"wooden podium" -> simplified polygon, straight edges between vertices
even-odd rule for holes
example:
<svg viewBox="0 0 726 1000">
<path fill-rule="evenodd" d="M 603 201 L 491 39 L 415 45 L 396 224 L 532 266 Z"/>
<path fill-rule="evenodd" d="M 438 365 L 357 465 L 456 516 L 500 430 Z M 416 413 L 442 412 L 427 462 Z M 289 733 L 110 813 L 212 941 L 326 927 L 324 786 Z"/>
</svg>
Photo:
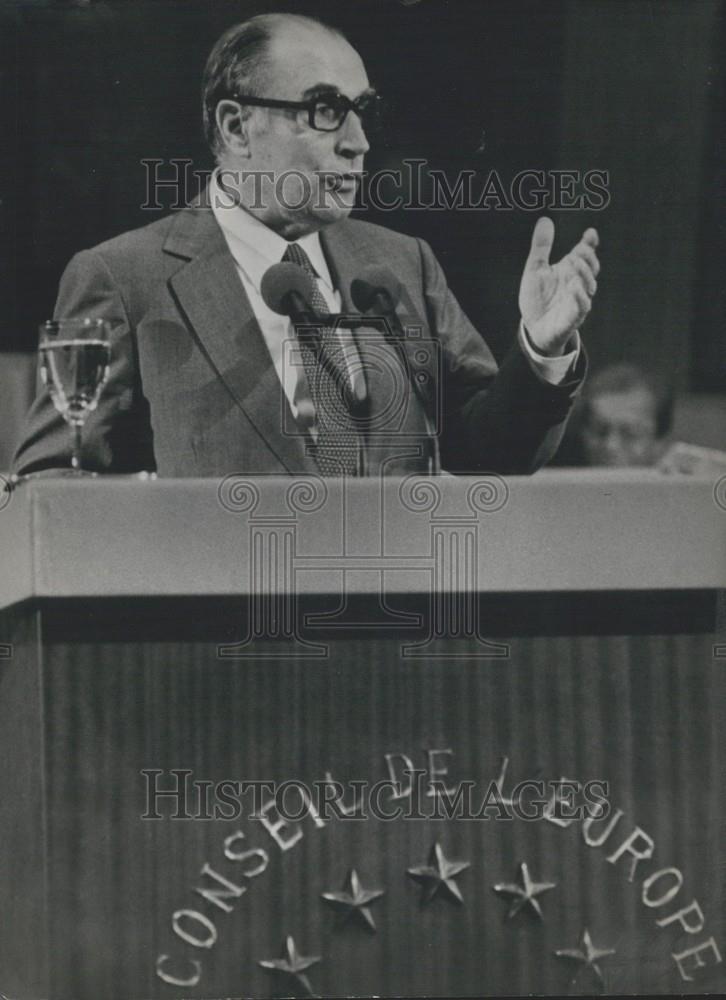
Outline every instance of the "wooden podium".
<svg viewBox="0 0 726 1000">
<path fill-rule="evenodd" d="M 515 994 L 724 992 L 726 988 L 726 640 L 717 623 L 718 590 L 726 586 L 726 502 L 722 482 L 641 475 L 543 472 L 531 478 L 432 479 L 336 482 L 229 477 L 223 481 L 35 480 L 0 496 L 0 741 L 0 992 L 9 997 L 67 1000 L 292 996 L 471 996 Z M 606 788 L 609 813 L 597 812 L 598 789 Z"/>
</svg>

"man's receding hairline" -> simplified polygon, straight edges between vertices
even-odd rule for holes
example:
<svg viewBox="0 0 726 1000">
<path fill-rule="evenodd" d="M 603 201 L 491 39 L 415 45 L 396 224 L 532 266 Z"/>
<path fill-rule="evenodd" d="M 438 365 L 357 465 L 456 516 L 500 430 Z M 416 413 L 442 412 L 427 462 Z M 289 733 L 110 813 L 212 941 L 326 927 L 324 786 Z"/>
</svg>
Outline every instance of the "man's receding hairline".
<svg viewBox="0 0 726 1000">
<path fill-rule="evenodd" d="M 365 73 L 365 67 L 359 53 L 342 32 L 333 26 L 299 15 L 286 15 L 282 14 L 273 16 L 283 18 L 289 22 L 288 26 L 271 33 L 264 48 L 257 71 L 257 83 L 269 88 L 274 82 L 276 65 L 280 59 L 275 54 L 275 44 L 284 38 L 284 32 L 288 31 L 293 42 L 299 40 L 295 38 L 293 21 L 304 22 L 310 36 L 319 38 L 326 36 L 335 38 L 345 46 L 360 62 Z M 307 97 L 311 91 L 319 90 L 323 92 L 337 92 L 338 88 L 335 84 L 320 80 L 305 89 L 303 97 Z M 368 82 L 364 90 L 373 89 Z M 304 47 L 307 39 L 301 43 Z M 293 99 L 298 99 L 296 94 Z"/>
<path fill-rule="evenodd" d="M 270 13 L 258 15 L 250 19 L 250 21 L 261 20 L 268 21 L 271 23 L 289 23 L 294 22 L 301 23 L 313 30 L 318 29 L 344 37 L 342 31 L 337 27 L 329 23 L 311 16 L 289 12 L 270 12 Z"/>
<path fill-rule="evenodd" d="M 345 36 L 342 31 L 335 27 L 311 17 L 287 12 L 272 12 L 268 14 L 258 15 L 260 22 L 266 24 L 268 37 L 264 45 L 256 72 L 258 79 L 258 84 L 263 80 L 269 84 L 269 74 L 272 69 L 273 56 L 275 43 L 287 32 L 294 38 L 295 28 L 301 26 L 311 35 L 334 37 L 348 45 L 352 51 L 356 51 Z M 250 18 L 252 22 L 258 18 Z"/>
<path fill-rule="evenodd" d="M 286 14 L 276 14 L 269 17 L 284 19 L 283 23 L 275 29 L 270 31 L 262 61 L 266 62 L 275 43 L 283 35 L 286 30 L 294 36 L 292 29 L 294 22 L 302 23 L 310 36 L 325 36 L 332 37 L 343 43 L 360 58 L 359 54 L 346 37 L 340 30 L 333 26 L 302 15 Z"/>
<path fill-rule="evenodd" d="M 332 35 L 343 41 L 349 42 L 342 31 L 332 25 L 308 16 L 282 12 L 259 15 L 260 22 L 266 21 L 269 26 L 269 35 L 268 46 L 272 44 L 286 27 L 289 31 L 295 24 L 301 25 L 311 34 L 323 34 Z M 257 19 L 252 17 L 252 21 Z"/>
</svg>

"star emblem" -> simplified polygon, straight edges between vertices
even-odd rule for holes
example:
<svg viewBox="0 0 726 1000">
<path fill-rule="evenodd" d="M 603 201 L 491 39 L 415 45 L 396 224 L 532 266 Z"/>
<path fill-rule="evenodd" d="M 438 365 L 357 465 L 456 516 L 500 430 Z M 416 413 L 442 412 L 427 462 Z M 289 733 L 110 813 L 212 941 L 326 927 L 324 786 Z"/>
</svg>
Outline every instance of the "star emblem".
<svg viewBox="0 0 726 1000">
<path fill-rule="evenodd" d="M 303 996 L 312 997 L 313 993 L 310 983 L 305 973 L 308 968 L 322 960 L 319 956 L 303 956 L 298 952 L 293 938 L 289 934 L 284 942 L 283 957 L 279 959 L 262 960 L 257 963 L 268 972 L 281 975 L 287 978 L 289 983 L 295 987 Z"/>
<path fill-rule="evenodd" d="M 601 984 L 603 984 L 603 978 L 601 970 L 597 962 L 602 958 L 616 953 L 614 949 L 600 949 L 595 947 L 592 942 L 588 929 L 584 929 L 582 941 L 583 949 L 563 949 L 555 951 L 555 956 L 567 959 L 588 967 L 593 970 Z"/>
<path fill-rule="evenodd" d="M 513 805 L 513 801 L 511 797 L 507 798 L 503 795 L 503 789 L 509 762 L 509 758 L 505 756 L 502 759 L 499 777 L 494 783 L 499 795 L 499 797 L 503 805 L 511 807 Z"/>
<path fill-rule="evenodd" d="M 372 931 L 376 933 L 376 926 L 368 906 L 385 894 L 383 890 L 374 890 L 364 889 L 355 869 L 351 869 L 347 882 L 347 889 L 341 892 L 327 892 L 322 894 L 322 899 L 340 913 L 340 924 L 344 923 L 350 918 L 356 918 Z"/>
<path fill-rule="evenodd" d="M 460 903 L 464 902 L 460 889 L 453 879 L 464 870 L 469 867 L 470 862 L 447 860 L 439 843 L 435 842 L 430 852 L 428 865 L 420 866 L 408 869 L 406 874 L 423 885 L 422 903 L 425 904 L 431 901 L 439 892 Z"/>
<path fill-rule="evenodd" d="M 540 904 L 536 897 L 554 888 L 557 884 L 548 882 L 538 883 L 533 881 L 530 876 L 527 864 L 523 861 L 520 866 L 521 885 L 510 883 L 500 883 L 492 886 L 495 893 L 513 898 L 507 914 L 507 919 L 514 917 L 527 905 L 541 920 L 543 916 Z"/>
</svg>

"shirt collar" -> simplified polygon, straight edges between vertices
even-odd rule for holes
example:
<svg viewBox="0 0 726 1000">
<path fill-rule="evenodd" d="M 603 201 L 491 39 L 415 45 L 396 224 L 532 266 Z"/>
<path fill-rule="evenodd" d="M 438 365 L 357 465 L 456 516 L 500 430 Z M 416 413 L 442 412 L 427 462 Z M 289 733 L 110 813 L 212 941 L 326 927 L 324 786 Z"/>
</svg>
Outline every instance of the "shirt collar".
<svg viewBox="0 0 726 1000">
<path fill-rule="evenodd" d="M 263 275 L 271 266 L 280 262 L 288 246 L 288 242 L 242 207 L 230 205 L 230 198 L 219 185 L 215 170 L 210 181 L 210 197 L 213 214 L 224 233 L 235 261 L 243 269 L 257 291 L 259 291 Z M 334 290 L 331 275 L 322 248 L 319 233 L 313 232 L 294 241 L 306 252 L 311 263 L 319 277 L 330 290 Z"/>
</svg>

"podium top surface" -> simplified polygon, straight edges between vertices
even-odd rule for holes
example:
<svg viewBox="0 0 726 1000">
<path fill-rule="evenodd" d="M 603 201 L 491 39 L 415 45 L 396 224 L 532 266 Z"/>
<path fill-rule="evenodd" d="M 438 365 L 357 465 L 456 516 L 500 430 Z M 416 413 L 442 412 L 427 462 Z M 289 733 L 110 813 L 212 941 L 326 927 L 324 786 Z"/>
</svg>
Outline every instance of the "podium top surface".
<svg viewBox="0 0 726 1000">
<path fill-rule="evenodd" d="M 453 477 L 339 481 L 315 479 L 229 476 L 222 480 L 140 480 L 136 477 L 103 477 L 91 480 L 44 478 L 23 482 L 9 494 L 0 494 L 0 549 L 4 571 L 0 576 L 0 608 L 33 598 L 216 595 L 285 592 L 297 594 L 400 592 L 405 593 L 472 591 L 495 593 L 714 589 L 726 587 L 726 482 L 642 472 L 544 470 L 532 477 Z"/>
</svg>

